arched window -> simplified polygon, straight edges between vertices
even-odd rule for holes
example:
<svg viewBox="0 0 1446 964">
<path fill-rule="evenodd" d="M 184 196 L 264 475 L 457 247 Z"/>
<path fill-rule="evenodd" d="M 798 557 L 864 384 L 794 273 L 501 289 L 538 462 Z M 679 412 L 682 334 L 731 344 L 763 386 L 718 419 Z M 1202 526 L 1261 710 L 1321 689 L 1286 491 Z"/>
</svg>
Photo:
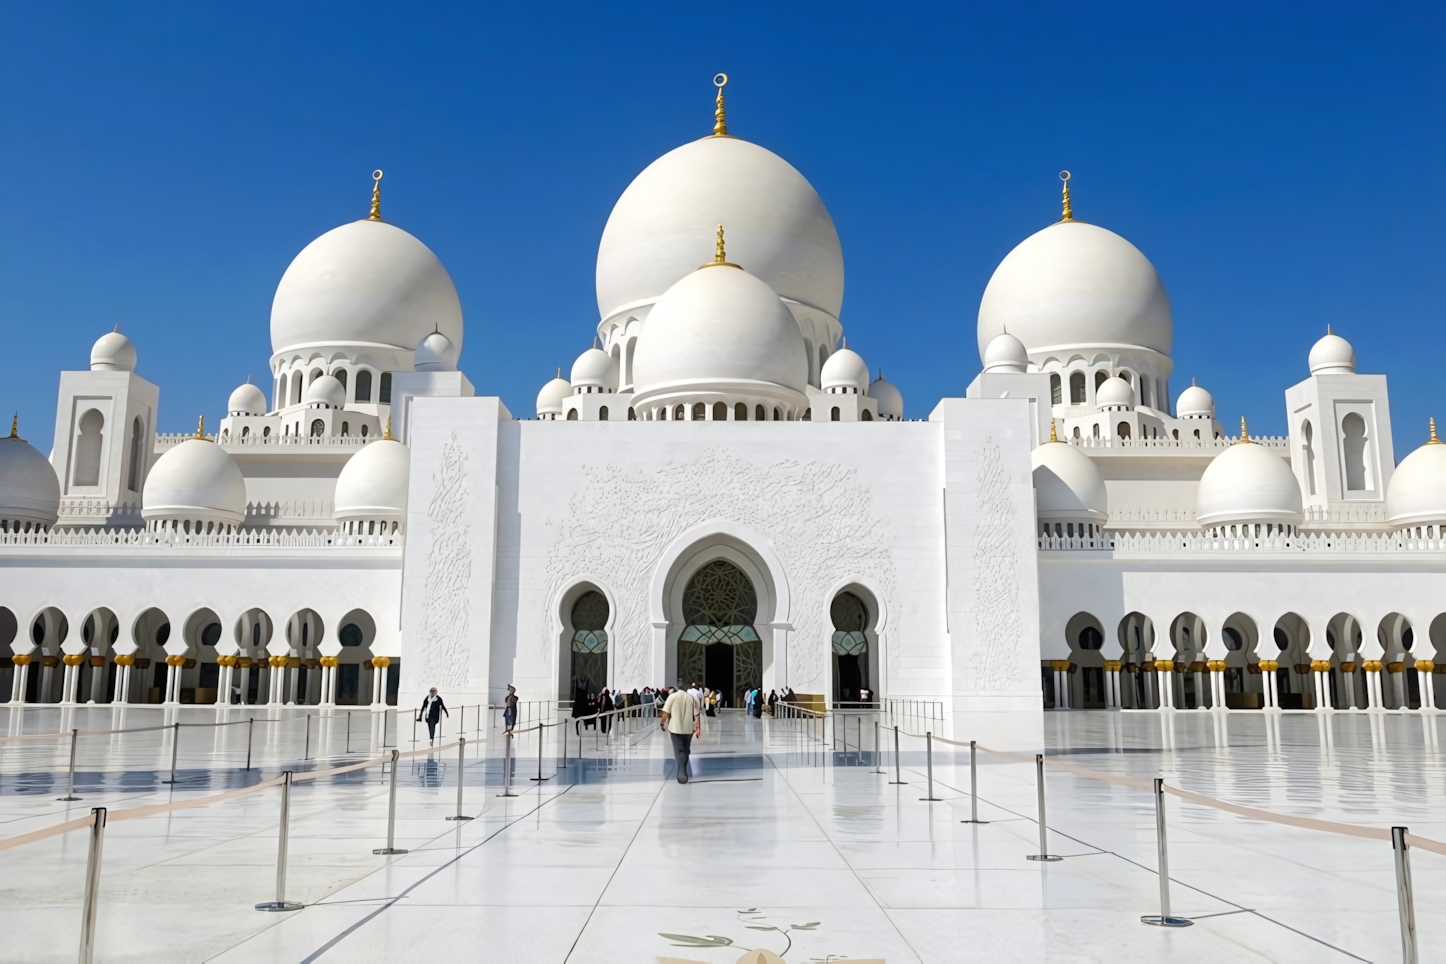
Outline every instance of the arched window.
<svg viewBox="0 0 1446 964">
<path fill-rule="evenodd" d="M 692 409 L 692 420 L 705 420 L 707 416 L 707 408 L 704 402 L 698 402 L 693 404 Z"/>
<path fill-rule="evenodd" d="M 378 401 L 381 404 L 390 404 L 391 400 L 392 382 L 392 373 L 385 372 L 380 375 Z"/>
<path fill-rule="evenodd" d="M 249 438 L 250 432 L 250 426 L 243 426 L 241 432 L 241 439 Z"/>
<path fill-rule="evenodd" d="M 143 429 L 141 421 L 138 416 L 133 422 L 130 444 L 128 478 L 128 490 L 139 493 L 143 458 Z"/>
<path fill-rule="evenodd" d="M 755 407 L 754 416 L 755 420 L 761 421 L 766 420 L 767 416 L 765 408 L 761 405 L 756 405 Z"/>
<path fill-rule="evenodd" d="M 268 426 L 263 428 L 263 438 L 269 438 L 271 434 L 271 428 Z"/>
<path fill-rule="evenodd" d="M 637 416 L 634 408 L 630 407 L 628 410 L 628 420 L 637 420 Z"/>
<path fill-rule="evenodd" d="M 599 410 L 599 420 L 604 421 L 609 420 L 609 411 L 607 406 L 601 406 Z"/>
<path fill-rule="evenodd" d="M 1051 374 L 1050 378 L 1051 394 L 1051 403 L 1057 405 L 1062 403 L 1062 382 L 1059 374 Z"/>
<path fill-rule="evenodd" d="M 864 409 L 861 414 L 861 421 L 869 422 L 873 421 L 872 413 L 868 410 Z"/>
<path fill-rule="evenodd" d="M 685 419 L 685 406 L 681 404 L 677 404 L 674 409 L 673 420 L 677 421 Z"/>
<path fill-rule="evenodd" d="M 1103 637 L 1100 631 L 1092 626 L 1085 626 L 1079 633 L 1077 639 L 1080 650 L 1092 651 L 1101 649 L 1103 642 Z"/>
<path fill-rule="evenodd" d="M 831 408 L 830 421 L 840 421 L 841 414 L 839 407 L 835 406 Z"/>
<path fill-rule="evenodd" d="M 368 402 L 371 400 L 372 378 L 371 372 L 367 370 L 362 370 L 358 372 L 355 385 L 355 400 L 358 402 Z"/>
<path fill-rule="evenodd" d="M 1346 489 L 1352 491 L 1364 491 L 1373 488 L 1368 465 L 1366 423 L 1359 413 L 1349 413 L 1342 422 L 1343 441 L 1346 475 Z"/>
<path fill-rule="evenodd" d="M 577 409 L 574 408 L 568 411 L 566 418 L 566 420 L 578 420 L 578 416 Z"/>
<path fill-rule="evenodd" d="M 1118 437 L 1122 439 L 1130 439 L 1130 425 L 1126 422 L 1119 422 L 1116 429 Z"/>
<path fill-rule="evenodd" d="M 713 404 L 713 420 L 718 421 L 726 421 L 728 416 L 728 409 L 726 403 L 720 401 Z"/>
<path fill-rule="evenodd" d="M 826 346 L 820 345 L 818 348 L 818 362 L 820 375 L 829 354 L 829 352 Z"/>
<path fill-rule="evenodd" d="M 363 423 L 360 429 L 360 434 L 362 438 L 368 437 L 369 431 L 369 426 Z"/>
<path fill-rule="evenodd" d="M 317 419 L 312 421 L 310 428 L 310 435 L 313 437 L 322 437 L 325 433 L 325 425 L 323 420 Z"/>
<path fill-rule="evenodd" d="M 348 623 L 339 630 L 338 637 L 339 642 L 345 647 L 359 647 L 363 645 L 364 633 L 362 629 L 354 623 Z"/>
<path fill-rule="evenodd" d="M 1174 440 L 1179 441 L 1179 432 L 1177 428 L 1172 431 L 1172 436 Z"/>
<path fill-rule="evenodd" d="M 1105 371 L 1101 370 L 1095 372 L 1094 383 L 1095 390 L 1097 391 L 1102 384 L 1109 378 L 1109 374 Z"/>
<path fill-rule="evenodd" d="M 349 422 L 343 420 L 341 427 L 341 435 L 344 437 L 349 437 Z"/>
<path fill-rule="evenodd" d="M 1099 423 L 1092 424 L 1092 435 L 1095 439 L 1100 437 Z"/>
<path fill-rule="evenodd" d="M 1148 407 L 1153 407 L 1151 400 L 1150 385 L 1150 380 L 1147 378 L 1142 378 L 1140 384 L 1140 405 Z"/>
<path fill-rule="evenodd" d="M 1075 426 L 1073 429 L 1073 439 L 1081 439 L 1081 434 L 1079 426 Z"/>
<path fill-rule="evenodd" d="M 302 398 L 304 375 L 299 371 L 292 374 L 291 379 L 291 404 L 299 404 Z"/>
<path fill-rule="evenodd" d="M 309 375 L 307 381 L 307 385 L 313 382 L 320 377 L 325 373 L 322 369 L 318 368 L 312 370 Z"/>
<path fill-rule="evenodd" d="M 1302 454 L 1303 469 L 1306 476 L 1307 488 L 1307 494 L 1314 496 L 1316 492 L 1313 441 L 1313 429 L 1310 420 L 1305 420 L 1302 425 L 1302 435 L 1303 439 Z"/>
<path fill-rule="evenodd" d="M 332 374 L 342 385 L 344 389 L 347 385 L 347 371 L 343 368 L 339 367 L 332 372 Z"/>
<path fill-rule="evenodd" d="M 801 420 L 811 421 L 811 408 L 807 408 L 801 416 Z"/>
<path fill-rule="evenodd" d="M 633 377 L 633 363 L 636 337 L 628 340 L 624 358 L 623 384 L 628 386 L 632 385 Z"/>
<path fill-rule="evenodd" d="M 860 690 L 870 689 L 867 628 L 869 620 L 868 608 L 856 594 L 841 591 L 830 604 L 830 617 L 834 630 L 831 638 L 834 669 L 834 700 L 839 701 L 856 701 L 860 699 Z"/>
<path fill-rule="evenodd" d="M 97 409 L 90 409 L 83 414 L 79 423 L 79 433 L 75 445 L 75 458 L 72 483 L 77 486 L 94 486 L 99 484 L 100 465 L 103 442 L 104 417 Z"/>
<path fill-rule="evenodd" d="M 606 598 L 595 590 L 589 590 L 581 595 L 571 608 L 570 619 L 573 632 L 569 647 L 571 658 L 570 687 L 574 698 L 596 692 L 608 684 L 608 637 L 605 629 L 610 612 Z"/>
<path fill-rule="evenodd" d="M 1075 405 L 1084 404 L 1086 396 L 1086 378 L 1083 372 L 1077 372 L 1071 373 L 1070 380 L 1070 392 L 1071 404 Z"/>
<path fill-rule="evenodd" d="M 782 420 L 782 416 L 781 409 L 776 406 L 773 410 L 773 420 Z"/>
<path fill-rule="evenodd" d="M 737 421 L 744 421 L 748 420 L 748 408 L 746 404 L 740 402 L 735 404 L 734 409 L 734 419 Z"/>
</svg>

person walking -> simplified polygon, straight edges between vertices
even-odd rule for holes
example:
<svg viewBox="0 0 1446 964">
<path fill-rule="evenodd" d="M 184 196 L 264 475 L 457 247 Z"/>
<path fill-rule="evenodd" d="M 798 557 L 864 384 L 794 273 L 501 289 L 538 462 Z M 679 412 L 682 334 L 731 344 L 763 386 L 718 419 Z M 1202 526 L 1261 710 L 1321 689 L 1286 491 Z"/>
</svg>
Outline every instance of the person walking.
<svg viewBox="0 0 1446 964">
<path fill-rule="evenodd" d="M 440 696 L 436 687 L 432 687 L 423 701 L 418 713 L 417 720 L 426 722 L 429 735 L 429 745 L 434 745 L 435 741 L 436 728 L 440 721 L 441 715 L 445 713 L 450 716 Z"/>
<path fill-rule="evenodd" d="M 696 703 L 692 695 L 682 689 L 675 689 L 669 694 L 660 714 L 661 725 L 668 734 L 671 741 L 677 769 L 676 779 L 679 783 L 686 784 L 689 779 L 689 754 L 697 720 Z"/>
<path fill-rule="evenodd" d="M 510 683 L 507 688 L 507 695 L 505 699 L 504 717 L 505 729 L 506 733 L 512 733 L 517 721 L 518 713 L 518 700 L 515 687 Z"/>
</svg>

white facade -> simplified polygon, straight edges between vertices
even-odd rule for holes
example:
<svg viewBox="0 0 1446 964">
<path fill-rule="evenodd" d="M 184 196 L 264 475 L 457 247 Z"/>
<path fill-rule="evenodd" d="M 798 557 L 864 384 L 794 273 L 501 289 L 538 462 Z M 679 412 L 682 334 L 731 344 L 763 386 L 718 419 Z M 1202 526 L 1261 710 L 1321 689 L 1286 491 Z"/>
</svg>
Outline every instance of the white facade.
<svg viewBox="0 0 1446 964">
<path fill-rule="evenodd" d="M 50 461 L 15 433 L 0 441 L 1 695 L 17 701 L 224 701 L 380 705 L 440 687 L 453 702 L 496 701 L 509 682 L 527 699 L 569 699 L 581 688 L 638 689 L 698 680 L 731 696 L 752 685 L 839 701 L 937 699 L 957 713 L 1031 713 L 1051 708 L 1434 708 L 1435 651 L 1446 631 L 1446 448 L 1429 443 L 1395 469 L 1386 377 L 1359 373 L 1349 343 L 1330 333 L 1310 351 L 1309 377 L 1284 391 L 1289 437 L 1252 439 L 1218 422 L 1210 393 L 1192 384 L 1171 404 L 1173 318 L 1162 279 L 1128 240 L 1066 214 L 1010 252 L 983 293 L 977 325 L 982 369 L 962 397 L 940 399 L 923 418 L 905 419 L 903 395 L 842 342 L 843 255 L 827 208 L 799 172 L 764 148 L 720 133 L 672 151 L 641 174 L 620 198 L 599 245 L 596 339 L 521 418 L 461 373 L 462 308 L 445 268 L 419 240 L 373 215 L 326 233 L 301 252 L 279 283 L 272 311 L 272 391 L 245 384 L 230 394 L 213 434 L 157 436 L 160 389 L 137 374 L 137 349 L 117 331 L 96 342 L 89 371 L 62 372 Z"/>
</svg>

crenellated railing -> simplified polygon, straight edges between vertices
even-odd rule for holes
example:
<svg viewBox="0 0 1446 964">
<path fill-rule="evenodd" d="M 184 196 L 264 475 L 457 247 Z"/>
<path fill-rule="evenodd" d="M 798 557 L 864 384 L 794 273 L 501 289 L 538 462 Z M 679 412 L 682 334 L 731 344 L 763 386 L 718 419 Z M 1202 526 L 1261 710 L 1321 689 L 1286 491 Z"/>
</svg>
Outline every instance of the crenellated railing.
<svg viewBox="0 0 1446 964">
<path fill-rule="evenodd" d="M 174 531 L 153 532 L 139 529 L 53 529 L 48 532 L 15 533 L 0 532 L 0 547 L 106 547 L 129 548 L 311 548 L 346 547 L 393 548 L 403 546 L 403 534 L 345 535 L 332 530 L 264 527 L 254 529 L 246 528 L 230 534 L 192 534 Z"/>
<path fill-rule="evenodd" d="M 1192 438 L 1151 438 L 1145 439 L 1097 438 L 1087 436 L 1079 438 L 1069 438 L 1064 440 L 1078 447 L 1090 449 L 1147 450 L 1164 450 L 1190 452 L 1208 451 L 1219 452 L 1236 443 L 1238 437 L 1206 438 L 1198 439 Z M 1289 438 L 1282 436 L 1251 436 L 1249 440 L 1283 454 L 1289 451 Z"/>
<path fill-rule="evenodd" d="M 1441 526 L 1420 531 L 1426 534 L 1416 535 L 1416 530 L 1394 532 L 1318 531 L 1287 530 L 1277 526 L 1236 525 L 1197 531 L 1160 531 L 1140 530 L 1110 531 L 1100 537 L 1038 536 L 1037 545 L 1041 551 L 1082 550 L 1112 550 L 1118 555 L 1173 555 L 1195 553 L 1278 553 L 1323 554 L 1428 552 L 1446 552 L 1446 537 Z"/>
<path fill-rule="evenodd" d="M 207 440 L 220 443 L 223 449 L 249 450 L 266 448 L 277 451 L 353 451 L 382 437 L 341 436 L 263 435 L 254 433 L 247 436 L 232 436 L 222 442 L 216 434 L 205 435 Z M 155 451 L 158 455 L 196 436 L 192 433 L 162 434 L 158 433 L 155 438 Z"/>
</svg>

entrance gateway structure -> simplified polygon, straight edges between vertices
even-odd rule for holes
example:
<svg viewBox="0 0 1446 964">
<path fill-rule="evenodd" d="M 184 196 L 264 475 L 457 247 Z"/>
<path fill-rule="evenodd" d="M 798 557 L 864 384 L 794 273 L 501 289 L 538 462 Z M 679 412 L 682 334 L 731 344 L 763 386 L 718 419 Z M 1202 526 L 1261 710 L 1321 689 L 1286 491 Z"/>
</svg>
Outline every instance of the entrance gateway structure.
<svg viewBox="0 0 1446 964">
<path fill-rule="evenodd" d="M 368 216 L 323 234 L 296 256 L 274 294 L 269 385 L 243 384 L 195 434 L 157 435 L 160 389 L 139 374 L 136 346 L 118 330 L 94 343 L 89 370 L 61 373 L 55 429 L 0 438 L 0 695 L 27 702 L 413 703 L 435 685 L 454 703 L 498 701 L 510 682 L 528 699 L 701 681 L 736 697 L 751 684 L 854 703 L 861 697 L 938 700 L 954 713 L 977 712 L 1026 741 L 1043 708 L 1433 708 L 1446 661 L 1446 447 L 1417 425 L 1397 466 L 1385 376 L 1358 373 L 1351 344 L 1329 332 L 1308 352 L 1308 375 L 1284 391 L 1286 435 L 1262 438 L 1217 420 L 1212 396 L 1196 384 L 1172 392 L 1172 306 L 1154 266 L 1126 239 L 1074 216 L 1093 212 L 1087 198 L 1039 198 L 1039 229 L 1000 262 L 979 301 L 976 332 L 981 367 L 958 358 L 959 392 L 907 418 L 902 394 L 843 340 L 843 254 L 829 211 L 806 178 L 779 156 L 728 131 L 721 90 L 710 95 L 712 131 L 649 164 L 619 197 L 600 239 L 595 276 L 599 315 L 568 375 L 547 381 L 529 412 L 515 412 L 462 375 L 463 308 L 444 265 L 416 238 L 384 219 L 378 171 Z M 895 318 L 890 352 L 946 352 Z"/>
</svg>

